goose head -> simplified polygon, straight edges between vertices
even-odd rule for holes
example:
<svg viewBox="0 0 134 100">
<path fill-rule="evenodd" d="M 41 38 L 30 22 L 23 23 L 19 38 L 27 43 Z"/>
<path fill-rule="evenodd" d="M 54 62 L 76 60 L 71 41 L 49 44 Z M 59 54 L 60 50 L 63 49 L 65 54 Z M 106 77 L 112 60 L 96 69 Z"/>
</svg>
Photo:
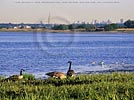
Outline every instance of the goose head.
<svg viewBox="0 0 134 100">
<path fill-rule="evenodd" d="M 71 64 L 73 62 L 69 61 L 67 62 Z"/>
</svg>

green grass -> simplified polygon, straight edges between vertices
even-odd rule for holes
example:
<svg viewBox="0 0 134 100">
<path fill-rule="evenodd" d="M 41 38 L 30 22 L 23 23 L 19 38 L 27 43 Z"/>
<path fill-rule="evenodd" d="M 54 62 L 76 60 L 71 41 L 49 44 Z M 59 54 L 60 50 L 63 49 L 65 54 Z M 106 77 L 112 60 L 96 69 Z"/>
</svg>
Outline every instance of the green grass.
<svg viewBox="0 0 134 100">
<path fill-rule="evenodd" d="M 63 79 L 63 80 L 51 78 L 42 80 L 38 80 L 30 79 L 31 80 L 25 79 L 17 81 L 2 81 L 2 79 L 0 79 L 1 80 L 0 85 L 0 100 L 134 100 L 134 73 L 113 73 L 111 74 L 106 74 L 86 75 L 80 75 L 73 78 Z M 30 77 L 32 76 L 27 75 Z"/>
<path fill-rule="evenodd" d="M 0 76 L 0 80 L 3 80 L 5 78 L 2 76 Z"/>
<path fill-rule="evenodd" d="M 31 74 L 24 74 L 23 77 L 24 80 L 35 80 L 35 76 Z"/>
</svg>

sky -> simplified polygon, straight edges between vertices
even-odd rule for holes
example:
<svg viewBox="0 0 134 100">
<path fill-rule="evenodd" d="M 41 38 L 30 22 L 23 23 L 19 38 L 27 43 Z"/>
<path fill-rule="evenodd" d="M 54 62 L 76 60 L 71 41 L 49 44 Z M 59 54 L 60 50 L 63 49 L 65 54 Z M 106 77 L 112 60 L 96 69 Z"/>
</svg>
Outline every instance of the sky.
<svg viewBox="0 0 134 100">
<path fill-rule="evenodd" d="M 72 23 L 78 21 L 83 22 L 83 21 L 87 22 L 91 22 L 95 20 L 98 20 L 98 22 L 105 21 L 109 19 L 110 20 L 113 22 L 118 22 L 121 20 L 119 19 L 124 19 L 124 21 L 130 19 L 134 20 L 134 15 L 133 11 L 134 7 L 134 0 L 4 0 L 0 0 L 0 23 L 38 23 L 41 21 L 43 21 L 43 23 L 48 23 L 48 16 L 50 16 L 50 23 Z M 74 1 L 78 3 L 63 3 L 62 1 L 67 2 L 72 2 Z M 81 1 L 84 2 L 84 1 L 90 3 L 80 3 Z M 57 3 L 52 3 L 50 2 L 57 2 Z M 62 2 L 62 3 L 58 3 L 58 2 L 61 2 Z M 46 3 L 47 2 L 48 2 L 50 3 Z"/>
</svg>

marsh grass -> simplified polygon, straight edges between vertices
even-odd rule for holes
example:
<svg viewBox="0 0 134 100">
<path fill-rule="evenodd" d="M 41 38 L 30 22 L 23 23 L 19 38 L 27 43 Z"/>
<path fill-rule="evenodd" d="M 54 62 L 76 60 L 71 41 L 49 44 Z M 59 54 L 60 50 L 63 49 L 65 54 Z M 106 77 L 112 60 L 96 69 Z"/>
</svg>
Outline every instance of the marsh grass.
<svg viewBox="0 0 134 100">
<path fill-rule="evenodd" d="M 24 80 L 35 80 L 35 76 L 31 74 L 24 74 L 23 77 Z"/>
<path fill-rule="evenodd" d="M 4 78 L 4 76 L 0 76 L 0 80 L 3 80 Z"/>
<path fill-rule="evenodd" d="M 42 80 L 31 80 L 25 79 L 13 82 L 11 81 L 6 82 L 2 81 L 1 80 L 0 87 L 0 100 L 134 100 L 134 73 L 114 73 L 110 74 L 106 74 L 86 75 L 80 75 L 76 77 L 72 78 L 65 79 L 61 80 L 60 79 L 50 78 Z"/>
</svg>

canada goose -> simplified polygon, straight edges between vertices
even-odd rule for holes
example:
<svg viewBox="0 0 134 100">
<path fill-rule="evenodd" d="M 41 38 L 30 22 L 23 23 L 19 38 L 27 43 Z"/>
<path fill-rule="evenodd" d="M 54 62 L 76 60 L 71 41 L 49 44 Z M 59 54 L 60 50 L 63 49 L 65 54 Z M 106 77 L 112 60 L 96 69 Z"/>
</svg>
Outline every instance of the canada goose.
<svg viewBox="0 0 134 100">
<path fill-rule="evenodd" d="M 71 70 L 71 66 L 72 62 L 70 61 L 68 61 L 69 65 L 69 68 L 67 72 L 67 76 L 72 77 L 76 74 L 75 73 L 74 70 Z"/>
<path fill-rule="evenodd" d="M 23 71 L 26 71 L 23 69 L 20 70 L 20 75 L 13 75 L 6 79 L 7 80 L 19 80 L 23 78 Z"/>
<path fill-rule="evenodd" d="M 46 73 L 47 76 L 48 74 L 48 76 L 57 78 L 62 79 L 66 78 L 66 75 L 65 74 L 61 72 L 55 72 L 57 71 L 53 72 Z M 72 62 L 70 61 L 68 61 L 69 65 L 69 68 L 67 72 L 67 76 L 70 76 L 71 77 L 75 75 L 74 70 L 71 70 L 71 66 Z"/>
</svg>

